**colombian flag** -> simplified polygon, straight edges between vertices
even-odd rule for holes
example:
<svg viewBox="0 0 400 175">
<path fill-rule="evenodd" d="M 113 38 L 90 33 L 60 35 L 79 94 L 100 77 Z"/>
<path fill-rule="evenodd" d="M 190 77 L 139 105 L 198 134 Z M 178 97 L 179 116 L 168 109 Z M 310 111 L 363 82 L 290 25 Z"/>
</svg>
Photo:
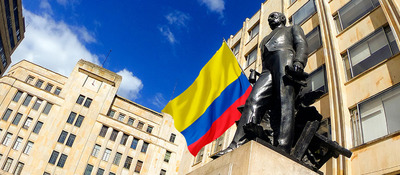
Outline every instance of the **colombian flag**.
<svg viewBox="0 0 400 175">
<path fill-rule="evenodd" d="M 239 119 L 241 115 L 237 108 L 244 104 L 252 88 L 248 80 L 242 71 L 234 55 L 224 41 L 221 47 L 202 69 L 192 85 L 176 98 L 170 101 L 162 111 L 169 114 L 173 117 L 176 129 L 184 135 L 190 152 L 195 156 L 202 147 L 216 139 L 220 136 Z"/>
</svg>

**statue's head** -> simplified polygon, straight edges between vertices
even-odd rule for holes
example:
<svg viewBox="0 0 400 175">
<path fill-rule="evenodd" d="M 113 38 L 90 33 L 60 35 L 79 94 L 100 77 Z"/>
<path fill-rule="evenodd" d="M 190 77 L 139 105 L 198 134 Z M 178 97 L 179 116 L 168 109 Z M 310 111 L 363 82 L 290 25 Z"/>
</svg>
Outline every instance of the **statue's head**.
<svg viewBox="0 0 400 175">
<path fill-rule="evenodd" d="M 286 24 L 286 18 L 283 13 L 277 12 L 273 12 L 269 15 L 268 20 L 269 24 L 271 29 L 273 30 L 279 26 L 285 26 Z"/>
</svg>

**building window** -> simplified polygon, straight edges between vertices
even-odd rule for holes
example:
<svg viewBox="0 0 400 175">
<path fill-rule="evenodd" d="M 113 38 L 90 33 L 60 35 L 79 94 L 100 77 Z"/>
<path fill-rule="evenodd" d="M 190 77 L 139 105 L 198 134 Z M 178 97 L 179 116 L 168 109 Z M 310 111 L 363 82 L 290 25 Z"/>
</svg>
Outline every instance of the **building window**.
<svg viewBox="0 0 400 175">
<path fill-rule="evenodd" d="M 257 48 L 253 49 L 246 57 L 246 67 L 250 66 L 257 58 Z"/>
<path fill-rule="evenodd" d="M 68 132 L 64 131 L 63 130 L 59 137 L 57 142 L 62 143 L 60 144 L 64 144 L 64 142 L 68 134 Z"/>
<path fill-rule="evenodd" d="M 103 158 L 102 156 L 102 160 L 107 161 L 108 161 L 111 153 L 111 149 L 109 149 L 107 148 L 104 153 Z"/>
<path fill-rule="evenodd" d="M 76 137 L 76 135 L 72 134 L 70 134 L 66 143 L 67 146 L 72 147 L 73 144 Z"/>
<path fill-rule="evenodd" d="M 173 143 L 174 143 L 176 136 L 176 134 L 172 133 L 171 133 L 169 141 Z"/>
<path fill-rule="evenodd" d="M 59 95 L 61 91 L 61 88 L 57 87 L 54 91 L 55 96 L 56 95 Z"/>
<path fill-rule="evenodd" d="M 80 94 L 76 102 L 76 103 L 80 105 L 82 104 L 85 98 L 85 96 L 81 95 Z"/>
<path fill-rule="evenodd" d="M 32 96 L 28 94 L 24 101 L 22 105 L 27 106 L 28 106 L 33 96 Z"/>
<path fill-rule="evenodd" d="M 52 175 L 50 173 L 46 172 L 44 172 L 43 175 Z"/>
<path fill-rule="evenodd" d="M 240 48 L 240 41 L 236 44 L 235 45 L 232 49 L 233 54 L 236 56 L 238 55 Z"/>
<path fill-rule="evenodd" d="M 125 115 L 123 114 L 119 114 L 118 119 L 119 121 L 123 122 L 123 121 L 125 117 Z"/>
<path fill-rule="evenodd" d="M 129 169 L 131 165 L 132 161 L 132 158 L 128 156 L 127 157 L 124 164 L 124 168 Z"/>
<path fill-rule="evenodd" d="M 119 165 L 122 155 L 121 153 L 117 152 L 114 158 L 113 163 L 114 164 L 118 166 L 119 166 Z"/>
<path fill-rule="evenodd" d="M 18 125 L 22 117 L 22 114 L 21 113 L 17 113 L 12 122 L 12 124 L 17 125 Z"/>
<path fill-rule="evenodd" d="M 80 127 L 84 119 L 84 116 L 80 115 L 79 115 L 74 125 L 74 126 L 79 127 Z"/>
<path fill-rule="evenodd" d="M 34 77 L 32 76 L 28 76 L 26 80 L 24 81 L 29 84 L 33 82 L 32 81 L 34 80 Z"/>
<path fill-rule="evenodd" d="M 103 175 L 104 173 L 104 169 L 100 168 L 99 168 L 96 174 L 97 175 Z"/>
<path fill-rule="evenodd" d="M 202 150 L 200 150 L 195 158 L 195 160 L 194 164 L 196 164 L 202 162 L 203 157 L 204 153 L 204 148 L 204 147 L 200 149 Z"/>
<path fill-rule="evenodd" d="M 323 46 L 322 45 L 322 44 L 320 32 L 320 27 L 318 26 L 316 27 L 306 35 L 306 39 L 308 44 L 308 54 L 310 54 L 314 52 Z"/>
<path fill-rule="evenodd" d="M 214 148 L 213 149 L 213 153 L 216 153 L 222 150 L 224 139 L 224 134 L 222 135 L 215 140 Z"/>
<path fill-rule="evenodd" d="M 166 151 L 164 158 L 164 162 L 169 162 L 171 156 L 171 152 L 170 151 Z"/>
<path fill-rule="evenodd" d="M 24 166 L 24 163 L 20 162 L 19 161 L 16 167 L 16 169 L 15 169 L 13 174 L 16 175 L 20 175 Z"/>
<path fill-rule="evenodd" d="M 17 92 L 14 96 L 13 99 L 14 102 L 18 102 L 23 93 L 24 92 L 18 91 Z"/>
<path fill-rule="evenodd" d="M 54 165 L 58 157 L 59 153 L 59 152 L 53 150 L 53 151 L 50 158 L 48 162 L 49 163 Z"/>
<path fill-rule="evenodd" d="M 379 4 L 378 0 L 352 0 L 338 10 L 337 16 L 333 17 L 336 21 L 337 27 L 339 32 L 348 27 L 369 12 L 378 6 L 379 6 Z"/>
<path fill-rule="evenodd" d="M 325 66 L 323 65 L 311 73 L 310 74 L 307 80 L 307 86 L 303 88 L 301 93 L 304 94 L 305 94 L 312 91 L 318 91 L 316 90 L 322 91 L 325 93 L 329 92 L 328 91 L 326 79 L 326 73 Z"/>
<path fill-rule="evenodd" d="M 36 87 L 41 88 L 41 87 L 43 84 L 43 80 L 39 80 L 41 79 L 37 80 L 36 84 L 35 85 Z"/>
<path fill-rule="evenodd" d="M 146 132 L 151 133 L 152 133 L 153 127 L 153 126 L 148 125 L 147 130 L 146 128 Z"/>
<path fill-rule="evenodd" d="M 13 159 L 8 157 L 4 165 L 3 166 L 2 170 L 6 171 L 7 172 L 8 172 L 10 168 L 13 161 Z"/>
<path fill-rule="evenodd" d="M 316 13 L 316 8 L 314 0 L 310 0 L 305 4 L 297 11 L 293 14 L 291 19 L 293 24 L 301 25 L 299 24 L 301 24 L 308 19 L 313 15 Z"/>
<path fill-rule="evenodd" d="M 67 120 L 67 124 L 68 123 L 72 124 L 74 121 L 77 114 L 75 112 L 71 112 Z"/>
<path fill-rule="evenodd" d="M 28 116 L 23 126 L 24 129 L 28 129 L 29 128 L 31 124 L 33 119 L 29 117 Z"/>
<path fill-rule="evenodd" d="M 124 133 L 121 139 L 120 144 L 125 145 L 128 139 L 129 135 L 128 135 Z"/>
<path fill-rule="evenodd" d="M 357 43 L 353 46 L 348 49 L 347 55 L 343 55 L 344 62 L 346 67 L 347 77 L 349 79 L 358 75 L 372 67 L 389 58 L 398 53 L 400 53 L 396 43 L 392 32 L 389 27 L 385 27 L 377 30 Z"/>
<path fill-rule="evenodd" d="M 160 175 L 166 175 L 166 170 L 162 169 L 161 168 Z"/>
<path fill-rule="evenodd" d="M 133 138 L 133 140 L 131 144 L 131 148 L 133 149 L 137 149 L 136 148 L 138 144 L 138 141 L 140 141 L 136 138 Z"/>
<path fill-rule="evenodd" d="M 86 169 L 85 167 L 84 175 L 91 175 L 91 173 L 93 169 L 93 165 L 87 164 Z"/>
<path fill-rule="evenodd" d="M 134 121 L 134 119 L 130 117 L 128 120 L 127 124 L 129 125 L 133 125 Z"/>
<path fill-rule="evenodd" d="M 99 136 L 104 137 L 105 137 L 106 134 L 109 127 L 103 125 L 99 134 Z"/>
<path fill-rule="evenodd" d="M 64 154 L 61 154 L 61 155 L 57 164 L 57 166 L 63 168 L 65 163 L 68 156 Z"/>
<path fill-rule="evenodd" d="M 48 83 L 46 87 L 45 86 L 45 91 L 46 91 L 50 92 L 53 87 L 53 85 Z"/>
<path fill-rule="evenodd" d="M 43 124 L 42 122 L 38 121 L 35 126 L 33 130 L 34 133 L 38 134 L 39 133 L 41 128 Z"/>
<path fill-rule="evenodd" d="M 115 175 L 115 173 L 111 172 L 109 172 L 109 175 Z"/>
<path fill-rule="evenodd" d="M 15 150 L 19 150 L 20 147 L 23 140 L 23 138 L 19 137 L 18 136 L 14 144 L 13 149 Z"/>
<path fill-rule="evenodd" d="M 135 168 L 134 172 L 139 173 L 140 173 L 143 163 L 142 161 L 138 160 Z"/>
<path fill-rule="evenodd" d="M 30 141 L 29 140 L 26 146 L 25 145 L 24 153 L 29 155 L 30 152 L 33 147 L 33 145 L 34 143 Z"/>
<path fill-rule="evenodd" d="M 114 129 L 113 130 L 111 134 L 110 139 L 110 140 L 115 141 L 118 134 L 118 131 Z"/>
<path fill-rule="evenodd" d="M 144 141 L 141 149 L 142 154 L 143 153 L 146 153 L 149 145 L 149 143 L 145 142 Z"/>
<path fill-rule="evenodd" d="M 4 139 L 3 140 L 2 144 L 6 146 L 8 146 L 11 141 L 12 135 L 11 133 L 7 132 L 7 133 Z"/>
<path fill-rule="evenodd" d="M 144 123 L 140 121 L 139 121 L 137 125 L 138 130 L 139 129 L 142 129 L 144 125 Z"/>
<path fill-rule="evenodd" d="M 389 89 L 361 103 L 357 105 L 358 109 L 358 115 L 353 109 L 352 114 L 352 124 L 354 145 L 356 146 L 396 132 L 400 130 L 400 119 L 397 115 L 400 113 L 400 109 L 397 104 L 400 104 L 400 86 L 396 86 Z"/>
<path fill-rule="evenodd" d="M 48 102 L 42 112 L 42 113 L 47 115 L 47 113 L 48 115 L 50 111 L 53 105 L 54 104 L 49 103 Z"/>
<path fill-rule="evenodd" d="M 38 99 L 37 99 L 32 108 L 34 110 L 38 110 L 43 101 L 44 100 Z"/>
<path fill-rule="evenodd" d="M 254 38 L 254 37 L 258 35 L 259 31 L 259 23 L 257 23 L 249 32 L 249 41 Z"/>
<path fill-rule="evenodd" d="M 115 111 L 113 110 L 109 110 L 107 114 L 107 116 L 111 117 L 112 119 L 115 113 Z"/>
<path fill-rule="evenodd" d="M 4 119 L 6 122 L 9 118 L 13 110 L 9 109 L 7 109 L 2 118 L 3 121 Z"/>
<path fill-rule="evenodd" d="M 86 100 L 84 104 L 85 107 L 89 108 L 92 102 L 92 99 L 88 98 L 86 98 Z"/>
<path fill-rule="evenodd" d="M 94 147 L 91 155 L 95 157 L 97 157 L 100 151 L 101 146 L 97 144 L 96 143 Z"/>
</svg>

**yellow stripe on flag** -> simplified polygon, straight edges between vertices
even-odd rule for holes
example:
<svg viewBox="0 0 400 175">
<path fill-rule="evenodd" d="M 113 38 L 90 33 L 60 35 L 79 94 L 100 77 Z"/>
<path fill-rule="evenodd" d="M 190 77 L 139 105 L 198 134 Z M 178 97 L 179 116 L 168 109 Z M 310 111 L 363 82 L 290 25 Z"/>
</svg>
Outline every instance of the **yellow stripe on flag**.
<svg viewBox="0 0 400 175">
<path fill-rule="evenodd" d="M 234 55 L 225 42 L 224 41 L 221 47 L 202 69 L 199 74 L 199 75 L 190 87 L 177 97 L 168 103 L 162 112 L 170 114 L 174 119 L 176 129 L 181 132 L 198 119 L 206 110 L 210 105 L 221 93 L 225 88 L 240 76 L 241 70 Z"/>
</svg>

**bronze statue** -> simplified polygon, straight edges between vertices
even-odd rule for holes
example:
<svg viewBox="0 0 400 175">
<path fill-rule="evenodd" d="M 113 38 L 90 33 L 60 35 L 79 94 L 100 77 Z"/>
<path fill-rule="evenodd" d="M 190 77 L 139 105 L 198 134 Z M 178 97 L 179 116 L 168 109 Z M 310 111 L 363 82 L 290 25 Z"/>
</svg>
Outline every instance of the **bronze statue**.
<svg viewBox="0 0 400 175">
<path fill-rule="evenodd" d="M 240 146 L 249 140 L 245 131 L 247 125 L 249 127 L 259 125 L 265 113 L 268 111 L 272 121 L 276 121 L 277 125 L 273 128 L 274 145 L 289 153 L 293 143 L 294 135 L 295 100 L 299 90 L 295 82 L 295 74 L 302 74 L 307 61 L 307 47 L 308 47 L 304 33 L 300 26 L 296 25 L 290 26 L 286 26 L 286 18 L 282 13 L 274 12 L 269 15 L 268 20 L 272 32 L 261 41 L 260 45 L 262 57 L 262 71 L 251 92 L 246 102 L 240 119 L 237 124 L 237 129 L 232 142 L 226 149 L 218 153 L 215 157 L 218 157 Z M 292 75 L 288 75 L 287 71 L 292 72 Z"/>
</svg>

